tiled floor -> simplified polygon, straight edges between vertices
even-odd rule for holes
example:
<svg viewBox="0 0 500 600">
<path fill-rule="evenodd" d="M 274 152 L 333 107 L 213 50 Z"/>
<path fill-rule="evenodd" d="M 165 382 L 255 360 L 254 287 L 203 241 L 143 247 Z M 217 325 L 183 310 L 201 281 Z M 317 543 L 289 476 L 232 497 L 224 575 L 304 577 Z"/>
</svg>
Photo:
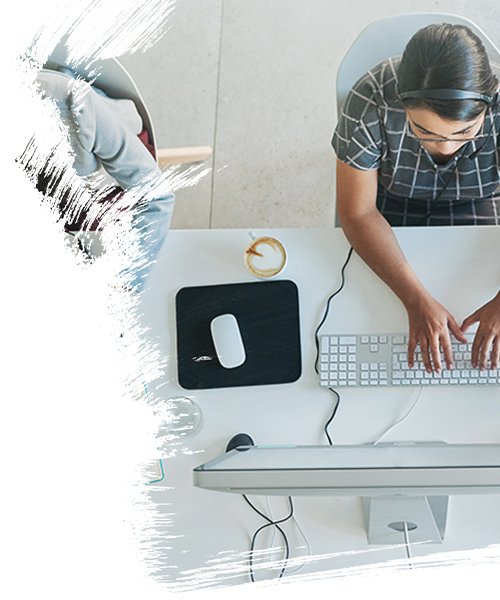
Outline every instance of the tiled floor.
<svg viewBox="0 0 500 600">
<path fill-rule="evenodd" d="M 159 146 L 211 145 L 215 152 L 205 165 L 214 169 L 197 186 L 179 190 L 173 227 L 180 228 L 275 227 L 313 227 L 334 225 L 334 155 L 329 141 L 336 121 L 335 78 L 340 60 L 361 29 L 377 18 L 399 13 L 428 11 L 461 14 L 475 21 L 500 46 L 500 4 L 489 0 L 388 0 L 379 3 L 363 0 L 177 0 L 177 7 L 164 36 L 147 52 L 121 58 L 142 91 L 154 120 Z"/>
</svg>

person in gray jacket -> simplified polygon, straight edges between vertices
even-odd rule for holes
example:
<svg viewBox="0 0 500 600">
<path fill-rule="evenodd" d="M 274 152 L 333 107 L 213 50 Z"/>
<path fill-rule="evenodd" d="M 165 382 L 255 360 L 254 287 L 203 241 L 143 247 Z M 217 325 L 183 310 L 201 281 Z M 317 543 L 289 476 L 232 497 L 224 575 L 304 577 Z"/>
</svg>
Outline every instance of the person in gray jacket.
<svg viewBox="0 0 500 600">
<path fill-rule="evenodd" d="M 174 195 L 169 191 L 166 177 L 159 168 L 152 154 L 138 136 L 143 129 L 142 120 L 132 100 L 111 98 L 98 88 L 79 78 L 69 68 L 60 70 L 42 69 L 37 76 L 37 85 L 43 97 L 52 99 L 55 103 L 62 121 L 67 131 L 72 154 L 72 166 L 76 175 L 81 178 L 90 191 L 102 197 L 102 190 L 123 190 L 128 198 L 134 200 L 132 226 L 137 233 L 141 256 L 130 267 L 127 274 L 128 285 L 139 293 L 145 289 L 149 273 L 170 226 L 174 205 Z M 113 218 L 119 215 L 118 209 L 109 209 L 111 204 L 106 205 Z M 97 212 L 103 208 L 102 204 L 95 207 Z"/>
</svg>

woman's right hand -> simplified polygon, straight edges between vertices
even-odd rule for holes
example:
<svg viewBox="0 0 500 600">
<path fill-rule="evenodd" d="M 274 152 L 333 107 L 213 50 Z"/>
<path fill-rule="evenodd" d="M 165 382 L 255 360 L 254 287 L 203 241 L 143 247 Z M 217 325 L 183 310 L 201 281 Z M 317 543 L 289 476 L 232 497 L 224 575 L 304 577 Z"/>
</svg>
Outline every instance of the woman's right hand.
<svg viewBox="0 0 500 600">
<path fill-rule="evenodd" d="M 447 369 L 453 369 L 453 357 L 450 338 L 450 331 L 461 343 L 468 343 L 457 322 L 448 310 L 427 293 L 421 293 L 405 305 L 408 315 L 409 325 L 408 362 L 411 369 L 414 365 L 416 349 L 419 345 L 423 363 L 428 374 L 434 371 L 439 373 L 442 368 L 440 349 L 442 351 Z"/>
</svg>

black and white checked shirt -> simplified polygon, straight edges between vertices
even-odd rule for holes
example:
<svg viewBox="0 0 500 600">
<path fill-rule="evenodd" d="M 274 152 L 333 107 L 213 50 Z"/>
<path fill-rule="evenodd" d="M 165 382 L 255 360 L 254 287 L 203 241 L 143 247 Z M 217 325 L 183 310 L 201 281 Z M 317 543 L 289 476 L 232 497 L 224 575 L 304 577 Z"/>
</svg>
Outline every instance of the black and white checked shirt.
<svg viewBox="0 0 500 600">
<path fill-rule="evenodd" d="M 437 164 L 416 138 L 410 137 L 405 112 L 396 90 L 397 79 L 400 57 L 386 59 L 361 77 L 349 93 L 333 136 L 332 145 L 340 160 L 360 170 L 378 169 L 377 206 L 392 226 L 438 225 L 500 225 L 500 110 L 498 105 L 488 109 L 483 130 L 487 137 L 466 143 L 446 164 Z"/>
</svg>

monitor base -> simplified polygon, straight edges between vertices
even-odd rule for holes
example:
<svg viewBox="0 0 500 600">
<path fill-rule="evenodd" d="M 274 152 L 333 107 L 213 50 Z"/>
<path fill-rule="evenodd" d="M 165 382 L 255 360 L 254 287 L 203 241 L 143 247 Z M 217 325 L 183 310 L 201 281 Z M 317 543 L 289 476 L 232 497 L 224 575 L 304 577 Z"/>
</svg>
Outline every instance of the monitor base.
<svg viewBox="0 0 500 600">
<path fill-rule="evenodd" d="M 404 543 L 404 522 L 408 531 L 408 536 L 412 543 L 442 543 L 445 534 L 449 496 L 416 496 L 390 495 L 388 496 L 366 497 L 362 498 L 362 502 L 368 541 L 369 545 L 380 545 Z"/>
</svg>

